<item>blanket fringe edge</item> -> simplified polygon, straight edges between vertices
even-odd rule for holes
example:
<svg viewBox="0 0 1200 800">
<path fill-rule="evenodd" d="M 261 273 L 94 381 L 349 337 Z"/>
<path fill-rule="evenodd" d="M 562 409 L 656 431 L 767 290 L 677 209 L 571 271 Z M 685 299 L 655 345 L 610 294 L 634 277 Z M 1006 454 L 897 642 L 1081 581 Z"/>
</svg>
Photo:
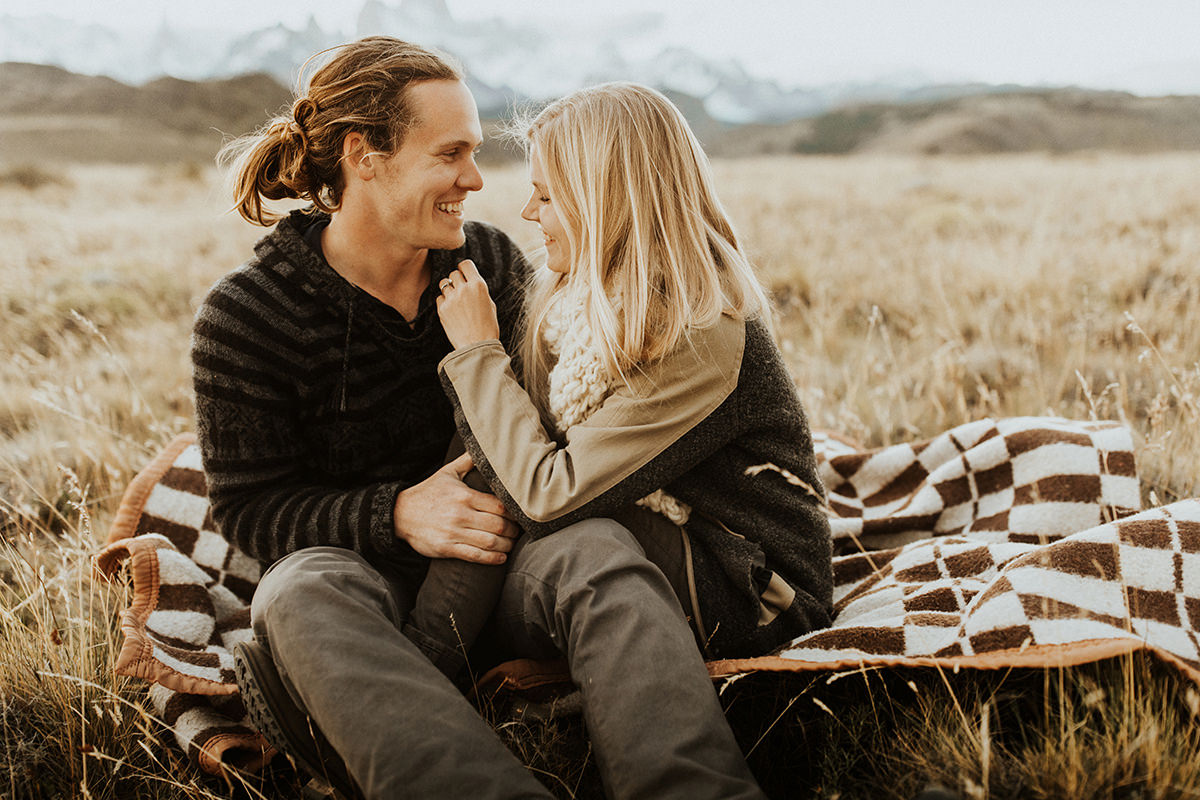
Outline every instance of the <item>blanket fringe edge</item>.
<svg viewBox="0 0 1200 800">
<path fill-rule="evenodd" d="M 765 656 L 753 658 L 718 660 L 706 663 L 710 676 L 714 679 L 730 678 L 736 675 L 755 672 L 827 672 L 885 667 L 922 667 L 953 670 L 964 669 L 1001 670 L 1019 668 L 1051 668 L 1076 666 L 1146 650 L 1175 667 L 1193 681 L 1200 682 L 1200 671 L 1174 654 L 1138 639 L 1130 638 L 1121 640 L 1105 639 L 1085 640 L 1068 644 L 1048 644 L 994 651 L 983 654 L 946 657 L 924 656 L 920 657 L 875 655 L 865 654 L 857 658 L 850 657 L 821 661 L 809 661 L 778 656 Z"/>
</svg>

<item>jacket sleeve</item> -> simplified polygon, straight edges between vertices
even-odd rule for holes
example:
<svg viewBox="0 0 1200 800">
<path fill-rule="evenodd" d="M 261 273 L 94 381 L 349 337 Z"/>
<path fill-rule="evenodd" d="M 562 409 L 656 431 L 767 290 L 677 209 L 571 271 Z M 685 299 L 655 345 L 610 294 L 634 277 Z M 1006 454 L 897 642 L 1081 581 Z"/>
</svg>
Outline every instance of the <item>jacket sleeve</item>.
<svg viewBox="0 0 1200 800">
<path fill-rule="evenodd" d="M 349 548 L 366 555 L 409 550 L 393 533 L 394 503 L 403 483 L 375 483 L 347 488 L 320 484 L 305 467 L 305 445 L 296 420 L 294 364 L 301 363 L 298 347 L 285 321 L 276 325 L 269 290 L 236 273 L 217 285 L 200 308 L 193 332 L 191 351 L 198 433 L 215 524 L 222 535 L 250 555 L 268 563 L 304 546 L 327 545 Z"/>
<path fill-rule="evenodd" d="M 728 442 L 737 432 L 728 429 L 728 438 L 687 436 L 723 403 L 736 387 L 745 339 L 745 324 L 725 317 L 716 326 L 694 334 L 669 355 L 638 373 L 609 395 L 587 420 L 569 429 L 562 444 L 548 434 L 532 401 L 514 376 L 508 356 L 499 341 L 491 340 L 452 352 L 438 365 L 443 384 L 455 409 L 456 422 L 477 467 L 530 535 L 543 536 L 581 519 L 605 515 L 664 486 Z"/>
</svg>

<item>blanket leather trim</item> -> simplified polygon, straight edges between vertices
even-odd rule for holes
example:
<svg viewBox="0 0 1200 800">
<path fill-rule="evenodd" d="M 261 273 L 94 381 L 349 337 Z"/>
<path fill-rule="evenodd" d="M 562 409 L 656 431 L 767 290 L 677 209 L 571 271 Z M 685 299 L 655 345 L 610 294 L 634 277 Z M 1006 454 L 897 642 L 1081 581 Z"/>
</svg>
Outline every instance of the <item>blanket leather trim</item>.
<svg viewBox="0 0 1200 800">
<path fill-rule="evenodd" d="M 136 535 L 138 524 L 147 501 L 154 488 L 173 465 L 178 456 L 189 446 L 196 442 L 195 433 L 186 432 L 178 435 L 144 468 L 132 480 L 123 495 L 106 543 L 110 544 Z"/>
</svg>

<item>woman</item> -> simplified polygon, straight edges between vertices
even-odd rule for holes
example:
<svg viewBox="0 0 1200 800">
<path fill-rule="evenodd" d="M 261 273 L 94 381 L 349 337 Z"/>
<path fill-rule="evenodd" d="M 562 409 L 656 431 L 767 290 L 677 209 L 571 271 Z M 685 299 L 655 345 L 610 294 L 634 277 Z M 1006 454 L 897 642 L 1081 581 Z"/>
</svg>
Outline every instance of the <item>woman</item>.
<svg viewBox="0 0 1200 800">
<path fill-rule="evenodd" d="M 671 582 L 706 658 L 760 655 L 831 621 L 831 548 L 807 422 L 769 330 L 767 302 L 716 195 L 706 158 L 679 111 L 662 94 L 640 85 L 613 83 L 579 91 L 548 106 L 525 131 L 534 191 L 521 216 L 540 225 L 545 241 L 545 264 L 530 293 L 522 349 L 524 388 L 510 369 L 486 285 L 469 261 L 440 282 L 439 317 L 455 349 L 438 367 L 471 459 L 531 539 L 543 538 L 582 519 L 611 516 L 630 530 Z"/>
</svg>

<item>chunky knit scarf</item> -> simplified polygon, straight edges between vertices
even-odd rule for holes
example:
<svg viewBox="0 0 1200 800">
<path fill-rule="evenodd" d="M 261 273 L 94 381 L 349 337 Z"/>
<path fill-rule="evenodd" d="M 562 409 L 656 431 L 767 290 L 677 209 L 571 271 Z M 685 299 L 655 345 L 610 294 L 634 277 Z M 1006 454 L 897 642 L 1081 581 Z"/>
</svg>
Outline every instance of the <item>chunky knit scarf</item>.
<svg viewBox="0 0 1200 800">
<path fill-rule="evenodd" d="M 549 375 L 548 401 L 550 412 L 560 434 L 589 418 L 613 390 L 613 380 L 607 373 L 589 324 L 583 294 L 568 289 L 557 292 L 553 297 L 542 326 L 543 339 L 550 353 L 558 358 Z M 659 489 L 636 502 L 641 506 L 664 516 L 673 523 L 681 526 L 687 523 L 691 508 Z"/>
</svg>

